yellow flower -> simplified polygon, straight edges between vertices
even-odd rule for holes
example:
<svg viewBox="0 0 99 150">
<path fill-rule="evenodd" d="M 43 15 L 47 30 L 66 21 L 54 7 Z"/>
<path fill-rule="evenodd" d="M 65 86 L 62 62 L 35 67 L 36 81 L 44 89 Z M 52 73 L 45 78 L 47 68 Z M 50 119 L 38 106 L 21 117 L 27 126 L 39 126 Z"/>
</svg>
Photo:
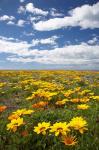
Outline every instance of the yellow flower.
<svg viewBox="0 0 99 150">
<path fill-rule="evenodd" d="M 45 91 L 41 89 L 39 89 L 35 92 L 31 95 L 32 96 L 25 98 L 28 100 L 33 100 L 35 98 L 41 98 L 49 100 L 51 100 L 52 97 L 58 94 L 56 93 L 58 92 L 53 92 Z"/>
<path fill-rule="evenodd" d="M 75 146 L 73 145 L 77 144 L 78 141 L 77 140 L 75 137 L 76 136 L 72 136 L 68 135 L 70 136 L 65 136 L 62 138 L 62 142 L 66 145 L 71 146 Z"/>
<path fill-rule="evenodd" d="M 75 90 L 75 92 L 79 92 L 81 89 L 81 87 L 76 87 Z"/>
<path fill-rule="evenodd" d="M 0 88 L 1 88 L 6 85 L 6 83 L 2 83 L 4 82 L 0 83 Z"/>
<path fill-rule="evenodd" d="M 90 95 L 91 91 L 92 90 L 85 89 L 87 90 L 84 90 L 80 92 L 79 91 L 79 95 L 83 96 Z"/>
<path fill-rule="evenodd" d="M 16 128 L 24 124 L 23 119 L 23 118 L 18 117 L 20 118 L 16 119 L 10 120 L 12 121 L 8 124 L 7 125 L 7 130 L 12 130 L 14 132 L 18 129 Z"/>
<path fill-rule="evenodd" d="M 33 113 L 35 111 L 33 110 L 25 110 L 23 113 L 23 115 L 25 115 L 28 114 L 26 115 Z"/>
<path fill-rule="evenodd" d="M 50 132 L 55 132 L 55 136 L 62 135 L 66 135 L 68 131 L 69 133 L 70 129 L 68 128 L 68 124 L 65 122 L 61 123 L 63 122 L 56 122 L 55 125 L 54 123 L 52 127 L 51 125 L 51 129 Z"/>
<path fill-rule="evenodd" d="M 69 97 L 73 94 L 74 94 L 75 91 L 71 90 L 67 90 L 64 94 L 64 96 Z"/>
<path fill-rule="evenodd" d="M 90 106 L 86 104 L 81 104 L 77 106 L 77 110 L 78 109 L 84 110 L 89 108 Z"/>
<path fill-rule="evenodd" d="M 78 130 L 82 135 L 84 131 L 85 130 L 89 130 L 86 128 L 87 124 L 86 120 L 85 120 L 81 117 L 76 117 L 72 118 L 72 119 L 69 124 L 69 126 L 75 129 L 76 130 Z"/>
<path fill-rule="evenodd" d="M 16 111 L 12 113 L 15 114 L 19 116 L 20 116 L 27 110 L 25 109 L 19 109 Z"/>
<path fill-rule="evenodd" d="M 39 123 L 37 124 L 39 125 L 34 127 L 34 132 L 36 132 L 37 134 L 41 134 L 40 133 L 44 135 L 46 134 L 46 132 L 50 127 L 50 123 L 48 122 L 41 122 L 43 123 Z"/>
<path fill-rule="evenodd" d="M 95 100 L 99 100 L 99 96 L 91 96 L 90 98 Z"/>
<path fill-rule="evenodd" d="M 80 99 L 81 104 L 82 103 L 85 103 L 89 101 L 90 99 L 88 97 L 84 97 Z"/>
<path fill-rule="evenodd" d="M 68 99 L 64 99 L 60 101 L 57 101 L 55 104 L 60 106 L 63 105 L 68 101 L 70 101 Z"/>
<path fill-rule="evenodd" d="M 28 110 L 24 108 L 25 109 L 18 109 L 17 111 L 13 112 L 14 115 L 19 116 L 24 115 L 28 115 L 34 112 L 35 111 L 30 109 Z"/>
</svg>

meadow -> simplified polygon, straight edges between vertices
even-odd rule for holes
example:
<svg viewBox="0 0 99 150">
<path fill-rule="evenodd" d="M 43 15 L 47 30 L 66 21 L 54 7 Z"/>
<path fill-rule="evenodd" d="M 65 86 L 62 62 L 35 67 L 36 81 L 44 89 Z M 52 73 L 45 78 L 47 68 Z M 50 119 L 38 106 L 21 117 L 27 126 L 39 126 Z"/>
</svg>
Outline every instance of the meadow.
<svg viewBox="0 0 99 150">
<path fill-rule="evenodd" d="M 65 71 L 61 70 L 53 71 L 47 71 L 0 71 L 0 149 L 5 150 L 99 150 L 99 71 Z"/>
</svg>

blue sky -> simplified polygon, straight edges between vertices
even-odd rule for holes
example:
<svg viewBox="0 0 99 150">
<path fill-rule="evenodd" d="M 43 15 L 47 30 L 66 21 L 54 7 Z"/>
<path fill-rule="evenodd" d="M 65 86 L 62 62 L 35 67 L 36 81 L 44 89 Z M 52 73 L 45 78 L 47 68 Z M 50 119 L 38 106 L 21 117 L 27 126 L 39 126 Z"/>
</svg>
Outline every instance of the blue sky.
<svg viewBox="0 0 99 150">
<path fill-rule="evenodd" d="M 0 69 L 80 69 L 80 70 L 84 69 L 99 70 L 99 1 L 97 0 L 38 0 L 0 0 Z"/>
</svg>

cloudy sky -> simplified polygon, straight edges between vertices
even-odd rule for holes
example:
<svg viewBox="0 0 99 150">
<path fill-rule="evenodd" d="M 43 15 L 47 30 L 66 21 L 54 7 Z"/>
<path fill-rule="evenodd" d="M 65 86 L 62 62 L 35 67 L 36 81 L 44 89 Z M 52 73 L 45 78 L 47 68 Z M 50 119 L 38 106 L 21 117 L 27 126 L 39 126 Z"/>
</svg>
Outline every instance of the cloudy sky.
<svg viewBox="0 0 99 150">
<path fill-rule="evenodd" d="M 84 69 L 99 70 L 99 0 L 0 0 L 0 69 Z"/>
</svg>

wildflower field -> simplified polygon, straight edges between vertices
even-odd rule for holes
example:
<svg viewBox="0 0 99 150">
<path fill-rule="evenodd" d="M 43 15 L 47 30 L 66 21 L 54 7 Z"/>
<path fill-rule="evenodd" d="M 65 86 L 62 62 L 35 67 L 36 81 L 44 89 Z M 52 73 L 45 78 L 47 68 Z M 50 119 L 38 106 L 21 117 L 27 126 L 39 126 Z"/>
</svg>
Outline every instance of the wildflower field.
<svg viewBox="0 0 99 150">
<path fill-rule="evenodd" d="M 99 72 L 93 71 L 0 71 L 0 150 L 62 150 L 99 150 Z"/>
</svg>

